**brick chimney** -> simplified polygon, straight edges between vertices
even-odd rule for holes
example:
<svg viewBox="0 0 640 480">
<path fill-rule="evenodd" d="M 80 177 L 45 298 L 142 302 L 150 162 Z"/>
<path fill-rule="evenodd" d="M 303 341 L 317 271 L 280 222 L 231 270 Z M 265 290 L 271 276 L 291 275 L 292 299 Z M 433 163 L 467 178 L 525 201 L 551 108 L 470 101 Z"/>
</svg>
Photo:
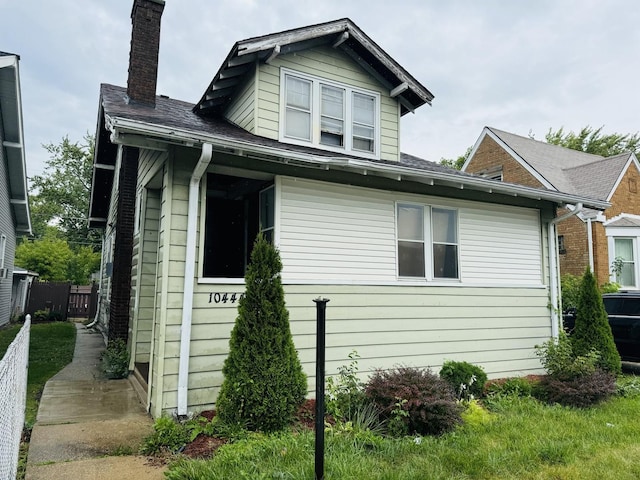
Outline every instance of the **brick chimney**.
<svg viewBox="0 0 640 480">
<path fill-rule="evenodd" d="M 127 94 L 130 102 L 155 106 L 160 35 L 161 16 L 165 5 L 164 0 L 134 0 L 131 16 L 132 22 L 132 30 L 127 88 Z"/>
</svg>

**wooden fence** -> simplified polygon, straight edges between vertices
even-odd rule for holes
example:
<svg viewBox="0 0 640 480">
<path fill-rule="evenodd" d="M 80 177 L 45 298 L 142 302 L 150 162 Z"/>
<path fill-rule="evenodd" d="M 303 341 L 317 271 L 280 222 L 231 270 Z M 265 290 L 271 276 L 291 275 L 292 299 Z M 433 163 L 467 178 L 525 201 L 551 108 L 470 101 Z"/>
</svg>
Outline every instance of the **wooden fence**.
<svg viewBox="0 0 640 480">
<path fill-rule="evenodd" d="M 97 305 L 97 287 L 95 284 L 87 286 L 74 286 L 67 282 L 33 282 L 30 288 L 29 297 L 26 312 L 33 315 L 36 311 L 47 310 L 51 312 L 58 312 L 65 318 L 90 318 L 95 316 Z"/>
</svg>

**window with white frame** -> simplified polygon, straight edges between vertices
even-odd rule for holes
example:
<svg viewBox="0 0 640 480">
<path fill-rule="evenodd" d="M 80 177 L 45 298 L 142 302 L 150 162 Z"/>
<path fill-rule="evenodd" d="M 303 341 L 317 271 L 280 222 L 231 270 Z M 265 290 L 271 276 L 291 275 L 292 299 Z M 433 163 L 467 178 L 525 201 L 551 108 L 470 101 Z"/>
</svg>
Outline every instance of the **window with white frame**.
<svg viewBox="0 0 640 480">
<path fill-rule="evenodd" d="M 614 238 L 615 258 L 613 264 L 613 266 L 615 273 L 616 282 L 624 287 L 635 287 L 636 283 L 635 272 L 635 262 L 634 253 L 635 247 L 633 238 Z"/>
<path fill-rule="evenodd" d="M 252 178 L 214 173 L 207 173 L 206 208 L 204 230 L 204 243 L 202 265 L 202 276 L 206 278 L 240 278 L 244 277 L 256 237 L 261 232 L 269 241 L 274 241 L 275 223 L 275 190 L 272 179 Z"/>
<path fill-rule="evenodd" d="M 324 149 L 373 157 L 379 157 L 379 121 L 380 97 L 378 93 L 355 88 L 350 86 L 283 69 L 281 83 L 281 96 L 283 103 L 281 122 L 281 140 L 303 145 L 310 144 Z"/>
<path fill-rule="evenodd" d="M 418 204 L 398 203 L 396 208 L 398 277 L 437 279 L 459 279 L 458 242 L 458 212 L 454 209 L 427 206 Z"/>
</svg>

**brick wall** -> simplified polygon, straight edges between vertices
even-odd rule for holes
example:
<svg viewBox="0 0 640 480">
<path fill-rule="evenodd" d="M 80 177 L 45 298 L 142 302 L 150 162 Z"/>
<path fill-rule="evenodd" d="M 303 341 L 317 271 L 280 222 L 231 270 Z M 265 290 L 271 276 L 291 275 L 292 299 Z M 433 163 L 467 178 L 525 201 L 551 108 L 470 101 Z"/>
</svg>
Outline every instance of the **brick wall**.
<svg viewBox="0 0 640 480">
<path fill-rule="evenodd" d="M 113 255 L 112 286 L 108 334 L 110 340 L 119 338 L 126 341 L 128 337 L 129 315 L 131 283 L 131 273 L 133 249 L 133 239 L 135 215 L 135 200 L 139 153 L 138 148 L 124 147 L 119 175 L 119 189 L 116 218 L 116 234 Z"/>
<path fill-rule="evenodd" d="M 160 25 L 164 4 L 164 0 L 135 0 L 131 14 L 132 24 L 132 32 L 130 49 L 129 70 L 127 88 L 127 94 L 132 101 L 151 105 L 155 105 L 160 35 Z"/>
<path fill-rule="evenodd" d="M 505 182 L 523 185 L 536 188 L 544 188 L 544 186 L 528 171 L 521 165 L 493 139 L 486 135 L 466 169 L 468 173 L 477 173 L 481 174 L 484 170 L 489 170 L 498 166 L 502 167 L 503 182 Z"/>
</svg>

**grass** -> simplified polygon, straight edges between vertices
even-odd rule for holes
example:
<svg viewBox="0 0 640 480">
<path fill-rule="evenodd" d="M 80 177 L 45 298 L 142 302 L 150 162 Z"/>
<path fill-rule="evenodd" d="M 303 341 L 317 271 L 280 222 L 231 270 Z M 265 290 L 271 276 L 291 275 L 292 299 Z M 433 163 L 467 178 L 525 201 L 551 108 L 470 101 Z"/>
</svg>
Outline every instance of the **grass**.
<svg viewBox="0 0 640 480">
<path fill-rule="evenodd" d="M 58 372 L 72 360 L 75 343 L 76 329 L 72 323 L 64 322 L 41 324 L 32 324 L 30 333 L 29 364 L 27 386 L 27 403 L 25 417 L 25 425 L 30 429 L 35 422 L 40 397 L 46 381 Z M 23 325 L 17 324 L 0 330 L 0 357 L 3 357 L 6 350 Z"/>
<path fill-rule="evenodd" d="M 381 480 L 432 479 L 553 479 L 574 480 L 640 479 L 640 464 L 636 460 L 640 452 L 640 396 L 615 398 L 602 405 L 587 410 L 545 405 L 531 398 L 507 397 L 493 401 L 491 420 L 462 426 L 455 431 L 440 437 L 385 439 L 373 442 L 351 435 L 327 432 L 325 454 L 325 479 Z M 211 460 L 180 460 L 171 467 L 167 477 L 172 480 L 225 479 L 292 479 L 301 480 L 314 478 L 314 432 L 300 433 L 285 433 L 269 436 L 253 434 L 247 439 L 221 447 Z"/>
<path fill-rule="evenodd" d="M 30 431 L 36 419 L 39 402 L 45 383 L 72 360 L 75 345 L 76 331 L 75 326 L 71 323 L 63 322 L 32 324 L 30 332 L 29 361 L 25 418 L 25 428 Z M 23 324 L 16 324 L 0 330 L 0 359 L 4 356 L 7 349 L 21 328 Z M 20 449 L 20 461 L 18 469 L 18 478 L 24 478 L 24 474 L 28 444 L 22 443 Z"/>
</svg>

